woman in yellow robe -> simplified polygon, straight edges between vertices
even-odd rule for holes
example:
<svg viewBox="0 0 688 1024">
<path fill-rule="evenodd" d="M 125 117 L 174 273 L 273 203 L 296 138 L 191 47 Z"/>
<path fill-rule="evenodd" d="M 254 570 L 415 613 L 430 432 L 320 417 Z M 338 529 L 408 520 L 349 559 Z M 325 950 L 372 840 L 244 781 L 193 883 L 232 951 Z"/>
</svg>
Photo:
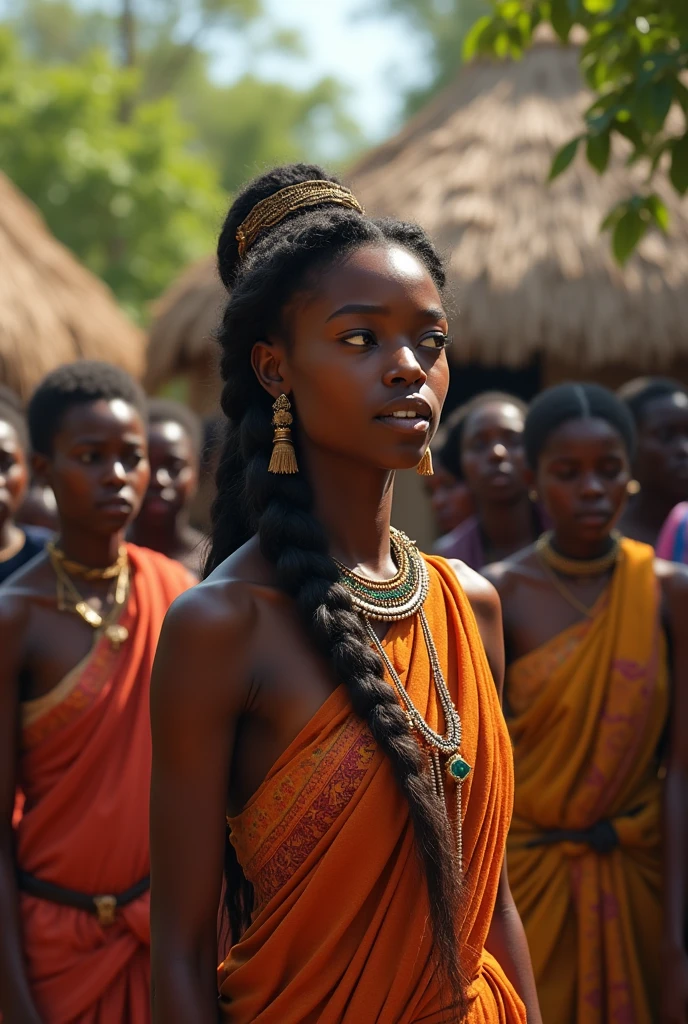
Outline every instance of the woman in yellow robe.
<svg viewBox="0 0 688 1024">
<path fill-rule="evenodd" d="M 688 681 L 685 624 L 688 613 L 688 577 L 684 570 L 656 560 L 651 547 L 612 534 L 627 492 L 634 427 L 623 406 L 609 391 L 594 385 L 564 385 L 543 393 L 530 409 L 524 438 L 534 483 L 553 521 L 553 530 L 533 546 L 487 571 L 502 597 L 508 665 L 504 698 L 516 764 L 515 812 L 507 848 L 512 890 L 526 929 L 545 1024 L 644 1024 L 686 1021 L 686 962 L 683 933 L 686 859 L 683 810 L 686 736 L 676 731 L 666 743 L 670 701 L 667 636 L 672 644 L 675 717 L 685 718 L 684 691 Z M 662 828 L 662 800 L 667 810 Z"/>
</svg>

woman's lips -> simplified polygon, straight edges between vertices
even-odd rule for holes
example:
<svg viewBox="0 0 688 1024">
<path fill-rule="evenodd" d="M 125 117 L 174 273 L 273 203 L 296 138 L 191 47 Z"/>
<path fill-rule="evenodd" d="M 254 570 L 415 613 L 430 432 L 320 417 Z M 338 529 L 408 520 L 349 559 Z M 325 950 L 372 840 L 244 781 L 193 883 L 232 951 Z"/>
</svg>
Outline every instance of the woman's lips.
<svg viewBox="0 0 688 1024">
<path fill-rule="evenodd" d="M 385 425 L 405 433 L 422 432 L 428 432 L 430 428 L 430 422 L 427 418 L 419 417 L 396 417 L 391 415 L 375 417 L 377 421 Z"/>
</svg>

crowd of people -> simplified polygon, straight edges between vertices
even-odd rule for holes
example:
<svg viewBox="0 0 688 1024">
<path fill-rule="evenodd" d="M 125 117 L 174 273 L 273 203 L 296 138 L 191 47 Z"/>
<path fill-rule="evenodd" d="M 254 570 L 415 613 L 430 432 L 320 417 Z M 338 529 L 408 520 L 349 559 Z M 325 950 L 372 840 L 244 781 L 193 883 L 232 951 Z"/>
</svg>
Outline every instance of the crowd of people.
<svg viewBox="0 0 688 1024">
<path fill-rule="evenodd" d="M 225 425 L 214 456 L 208 457 L 199 420 L 178 402 L 147 398 L 131 377 L 107 364 L 82 361 L 56 369 L 38 386 L 26 409 L 7 388 L 0 389 L 0 1014 L 3 1024 L 421 1024 L 688 1024 L 687 890 L 688 665 L 688 388 L 674 380 L 642 377 L 613 392 L 590 382 L 549 387 L 529 404 L 504 392 L 485 392 L 441 419 L 449 376 L 442 259 L 420 227 L 367 218 L 352 194 L 318 167 L 293 164 L 260 176 L 234 200 L 220 238 L 217 263 L 229 296 L 219 332 Z M 394 471 L 418 467 L 440 535 L 427 556 L 390 524 Z M 189 518 L 203 460 L 215 462 L 217 485 L 209 542 Z"/>
</svg>

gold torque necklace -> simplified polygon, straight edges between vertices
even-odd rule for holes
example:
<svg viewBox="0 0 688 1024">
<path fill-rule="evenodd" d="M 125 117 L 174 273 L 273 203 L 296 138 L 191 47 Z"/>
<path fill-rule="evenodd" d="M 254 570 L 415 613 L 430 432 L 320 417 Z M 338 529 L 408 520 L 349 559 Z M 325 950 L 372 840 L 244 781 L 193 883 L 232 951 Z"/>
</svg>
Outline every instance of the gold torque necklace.
<svg viewBox="0 0 688 1024">
<path fill-rule="evenodd" d="M 398 698 L 405 712 L 409 729 L 414 735 L 428 758 L 429 768 L 435 790 L 446 810 L 445 776 L 453 782 L 456 801 L 454 826 L 458 871 L 463 874 L 462 803 L 462 784 L 473 769 L 461 755 L 462 735 L 461 718 L 451 698 L 440 664 L 438 655 L 423 606 L 429 590 L 429 577 L 427 567 L 415 544 L 400 531 L 392 529 L 390 538 L 392 554 L 398 569 L 391 579 L 383 581 L 372 580 L 357 573 L 335 559 L 340 575 L 340 581 L 349 592 L 354 607 L 363 618 L 370 641 L 380 657 L 391 679 Z M 441 734 L 430 727 L 412 701 L 373 627 L 372 621 L 398 621 L 418 614 L 427 649 L 438 700 L 444 716 L 445 732 Z M 442 767 L 441 757 L 446 760 Z"/>
<path fill-rule="evenodd" d="M 128 599 L 130 587 L 130 567 L 126 547 L 121 545 L 116 563 L 104 568 L 91 568 L 67 559 L 63 551 L 52 542 L 46 545 L 51 564 L 57 579 L 57 610 L 76 614 L 94 630 L 105 635 L 115 651 L 128 639 L 129 631 L 117 621 Z M 71 577 L 72 574 L 81 576 L 87 580 L 112 580 L 113 582 L 107 597 L 109 611 L 104 615 L 94 609 L 80 593 Z"/>
<path fill-rule="evenodd" d="M 595 559 L 571 559 L 558 553 L 552 546 L 552 532 L 548 531 L 539 538 L 535 546 L 540 563 L 548 578 L 557 591 L 573 608 L 586 617 L 592 618 L 596 602 L 591 606 L 584 604 L 562 581 L 556 574 L 577 578 L 600 576 L 612 570 L 618 561 L 621 549 L 621 536 L 616 530 L 611 534 L 612 546 L 609 552 Z"/>
</svg>

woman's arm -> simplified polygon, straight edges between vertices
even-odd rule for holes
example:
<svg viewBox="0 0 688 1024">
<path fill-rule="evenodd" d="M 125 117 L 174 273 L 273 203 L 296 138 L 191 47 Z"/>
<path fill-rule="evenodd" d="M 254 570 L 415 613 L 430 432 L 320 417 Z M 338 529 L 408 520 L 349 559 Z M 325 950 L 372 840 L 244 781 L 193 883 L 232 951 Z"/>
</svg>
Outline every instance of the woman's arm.
<svg viewBox="0 0 688 1024">
<path fill-rule="evenodd" d="M 27 979 L 21 943 L 21 929 L 16 882 L 16 865 L 14 857 L 14 837 L 12 823 L 15 802 L 19 688 L 18 684 L 25 617 L 23 603 L 6 590 L 0 601 L 0 725 L 0 922 L 0 1006 L 5 1024 L 40 1024 L 40 1018 L 33 1002 Z"/>
<path fill-rule="evenodd" d="M 237 584 L 204 584 L 181 596 L 170 609 L 164 625 L 154 665 L 151 696 L 153 759 L 151 799 L 151 941 L 153 1021 L 157 1024 L 218 1024 L 217 964 L 218 958 L 217 928 L 226 832 L 226 811 L 231 759 L 237 720 L 242 710 L 246 690 L 244 666 L 251 619 L 242 603 L 232 599 Z"/>
<path fill-rule="evenodd" d="M 542 1020 L 527 941 L 524 929 L 509 886 L 506 859 L 502 867 L 497 899 L 491 924 L 486 943 L 486 947 L 499 963 L 526 1006 L 528 1024 L 542 1024 Z"/>
<path fill-rule="evenodd" d="M 663 805 L 663 884 L 664 896 L 662 950 L 662 1024 L 685 1024 L 688 1020 L 688 958 L 686 951 L 688 845 L 687 839 L 688 815 L 688 571 L 682 567 L 659 563 L 672 642 L 672 675 L 671 684 L 672 700 L 669 718 L 669 743 Z"/>
</svg>

